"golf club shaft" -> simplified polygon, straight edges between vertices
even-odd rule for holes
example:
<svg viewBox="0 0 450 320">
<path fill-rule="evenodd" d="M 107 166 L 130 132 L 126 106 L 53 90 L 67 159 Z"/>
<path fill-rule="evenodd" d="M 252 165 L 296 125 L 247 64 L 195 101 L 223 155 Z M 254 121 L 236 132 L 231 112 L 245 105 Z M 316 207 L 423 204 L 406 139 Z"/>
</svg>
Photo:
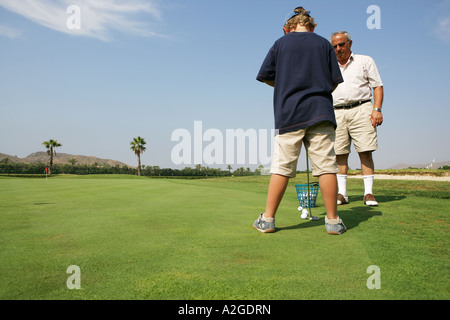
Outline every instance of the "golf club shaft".
<svg viewBox="0 0 450 320">
<path fill-rule="evenodd" d="M 309 171 L 309 158 L 308 151 L 305 145 L 306 157 L 306 161 L 307 185 L 307 189 L 308 195 L 307 193 L 308 201 L 308 209 L 310 217 L 311 219 L 312 215 L 311 211 L 310 196 L 310 188 Z"/>
</svg>

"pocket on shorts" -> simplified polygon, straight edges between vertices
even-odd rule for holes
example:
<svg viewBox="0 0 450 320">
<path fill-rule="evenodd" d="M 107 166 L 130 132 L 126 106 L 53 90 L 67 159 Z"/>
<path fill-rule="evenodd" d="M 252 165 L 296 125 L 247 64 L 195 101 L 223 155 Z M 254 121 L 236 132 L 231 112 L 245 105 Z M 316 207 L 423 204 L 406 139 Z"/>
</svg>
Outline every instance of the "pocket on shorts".
<svg viewBox="0 0 450 320">
<path fill-rule="evenodd" d="M 361 112 L 362 112 L 369 117 L 369 121 L 373 111 L 373 104 L 371 103 L 366 103 L 361 106 L 360 107 Z"/>
</svg>

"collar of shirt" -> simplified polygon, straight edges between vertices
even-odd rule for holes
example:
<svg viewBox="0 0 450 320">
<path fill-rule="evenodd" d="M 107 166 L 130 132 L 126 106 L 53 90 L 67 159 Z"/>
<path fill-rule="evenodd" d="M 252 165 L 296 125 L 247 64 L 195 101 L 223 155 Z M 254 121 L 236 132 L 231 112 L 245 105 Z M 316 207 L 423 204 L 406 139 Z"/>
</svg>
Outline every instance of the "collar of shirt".
<svg viewBox="0 0 450 320">
<path fill-rule="evenodd" d="M 351 52 L 350 56 L 347 61 L 344 65 L 341 65 L 339 62 L 338 64 L 341 69 L 342 70 L 346 69 L 346 68 L 354 59 L 353 52 Z"/>
</svg>

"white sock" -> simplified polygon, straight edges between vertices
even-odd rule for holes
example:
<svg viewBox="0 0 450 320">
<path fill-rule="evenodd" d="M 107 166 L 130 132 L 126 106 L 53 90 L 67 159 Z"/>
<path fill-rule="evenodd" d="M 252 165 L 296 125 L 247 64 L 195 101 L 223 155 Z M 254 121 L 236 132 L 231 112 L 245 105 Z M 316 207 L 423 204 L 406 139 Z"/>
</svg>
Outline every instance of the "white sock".
<svg viewBox="0 0 450 320">
<path fill-rule="evenodd" d="M 342 194 L 343 196 L 347 196 L 346 184 L 347 182 L 347 175 L 343 175 L 337 174 L 338 189 L 338 193 Z"/>
<path fill-rule="evenodd" d="M 262 218 L 264 221 L 269 222 L 274 222 L 274 218 L 270 218 L 265 216 L 265 213 Z"/>
<path fill-rule="evenodd" d="M 365 189 L 365 191 L 364 195 L 371 194 L 373 194 L 372 190 L 373 186 L 374 179 L 374 175 L 365 175 L 367 176 L 363 176 L 364 185 Z"/>
</svg>

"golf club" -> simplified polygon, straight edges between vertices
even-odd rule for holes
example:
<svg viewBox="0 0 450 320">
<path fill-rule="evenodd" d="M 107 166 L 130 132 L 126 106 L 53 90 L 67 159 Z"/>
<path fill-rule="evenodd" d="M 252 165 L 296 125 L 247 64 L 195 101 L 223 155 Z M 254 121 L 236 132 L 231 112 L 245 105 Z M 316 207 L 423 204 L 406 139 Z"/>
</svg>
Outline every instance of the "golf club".
<svg viewBox="0 0 450 320">
<path fill-rule="evenodd" d="M 310 196 L 311 198 L 310 189 L 309 170 L 309 157 L 308 152 L 305 145 L 306 155 L 306 164 L 307 182 L 307 188 L 308 208 L 310 219 L 311 221 L 315 221 L 319 220 L 319 217 L 313 216 L 311 212 L 311 203 Z"/>
</svg>

